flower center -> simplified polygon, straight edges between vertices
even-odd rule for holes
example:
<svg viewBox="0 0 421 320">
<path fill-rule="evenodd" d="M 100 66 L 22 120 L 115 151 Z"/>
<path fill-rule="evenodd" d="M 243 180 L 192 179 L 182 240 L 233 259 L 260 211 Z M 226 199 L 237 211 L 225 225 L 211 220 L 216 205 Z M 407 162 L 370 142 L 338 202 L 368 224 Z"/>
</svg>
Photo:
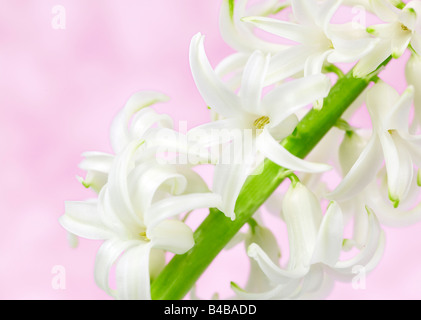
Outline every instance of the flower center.
<svg viewBox="0 0 421 320">
<path fill-rule="evenodd" d="M 139 232 L 140 239 L 144 241 L 148 242 L 151 240 L 146 236 L 146 232 L 141 232 L 140 234 Z"/>
<path fill-rule="evenodd" d="M 407 31 L 410 29 L 408 27 L 403 24 L 401 24 L 401 28 L 403 31 Z"/>
<path fill-rule="evenodd" d="M 259 129 L 263 129 L 270 121 L 269 117 L 265 116 L 263 116 L 255 120 L 253 124 L 255 128 Z"/>
</svg>

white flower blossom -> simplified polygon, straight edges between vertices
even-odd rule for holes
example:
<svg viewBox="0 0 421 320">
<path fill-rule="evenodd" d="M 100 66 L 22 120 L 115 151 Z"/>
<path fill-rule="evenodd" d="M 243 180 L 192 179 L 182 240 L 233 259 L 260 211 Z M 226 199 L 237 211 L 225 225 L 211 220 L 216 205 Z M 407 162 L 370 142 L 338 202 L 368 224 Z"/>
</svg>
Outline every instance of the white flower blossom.
<svg viewBox="0 0 421 320">
<path fill-rule="evenodd" d="M 224 151 L 233 156 L 228 163 L 220 163 L 215 169 L 213 191 L 219 194 L 223 197 L 222 205 L 219 209 L 229 217 L 235 218 L 234 208 L 237 197 L 246 178 L 250 173 L 250 166 L 258 151 L 274 162 L 291 170 L 307 172 L 318 172 L 330 170 L 330 166 L 323 164 L 311 163 L 296 157 L 278 143 L 293 131 L 298 121 L 294 112 L 327 95 L 330 89 L 330 80 L 323 75 L 317 75 L 289 82 L 277 87 L 262 97 L 263 84 L 269 62 L 269 56 L 257 51 L 252 54 L 244 70 L 241 89 L 238 94 L 225 85 L 215 73 L 208 60 L 205 53 L 202 34 L 197 34 L 192 40 L 190 50 L 190 60 L 193 76 L 199 91 L 207 104 L 225 119 L 206 124 L 195 129 L 195 131 L 210 131 L 216 129 L 235 130 L 239 137 L 233 138 L 234 142 L 225 148 L 221 157 L 224 158 Z M 245 133 L 251 133 L 251 145 L 243 148 L 243 155 L 233 152 L 237 144 L 242 144 Z"/>
<path fill-rule="evenodd" d="M 368 207 L 366 217 L 368 225 L 365 244 L 361 250 L 353 257 L 347 260 L 341 260 L 340 257 L 344 241 L 343 235 L 345 227 L 341 209 L 336 202 L 331 202 L 323 216 L 319 201 L 310 190 L 299 182 L 290 186 L 283 202 L 283 216 L 287 226 L 290 252 L 288 263 L 284 269 L 271 259 L 258 244 L 250 244 L 248 251 L 249 256 L 256 260 L 262 270 L 272 283 L 272 288 L 264 292 L 247 292 L 234 285 L 232 289 L 243 299 L 292 299 L 316 297 L 327 294 L 331 286 L 331 278 L 342 281 L 350 281 L 355 276 L 352 271 L 354 266 L 359 265 L 364 267 L 368 273 L 378 262 L 383 252 L 384 242 L 384 236 L 377 219 L 372 211 Z"/>
<path fill-rule="evenodd" d="M 419 168 L 421 164 L 421 135 L 412 135 L 409 131 L 409 114 L 413 98 L 414 88 L 409 86 L 401 97 L 395 89 L 383 82 L 379 82 L 367 92 L 367 106 L 373 123 L 373 133 L 366 147 L 348 173 L 334 191 L 327 196 L 332 199 L 341 200 L 348 199 L 362 190 L 373 180 L 380 169 L 384 159 L 387 172 L 388 189 L 389 197 L 395 207 L 406 198 L 411 188 L 411 183 L 414 178 L 414 164 Z"/>
<path fill-rule="evenodd" d="M 206 184 L 196 173 L 186 167 L 166 166 L 149 161 L 136 163 L 136 154 L 142 151 L 143 142 L 132 141 L 116 156 L 108 176 L 108 180 L 99 193 L 98 200 L 66 202 L 66 212 L 60 219 L 61 225 L 69 232 L 81 237 L 104 241 L 96 256 L 95 269 L 95 279 L 98 286 L 114 297 L 120 299 L 150 299 L 150 276 L 157 275 L 157 269 L 161 269 L 163 260 L 160 258 L 165 250 L 179 255 L 189 250 L 194 244 L 192 231 L 186 224 L 174 218 L 180 214 L 194 209 L 218 206 L 220 197 L 208 191 Z M 116 289 L 111 288 L 108 280 L 112 265 L 116 265 Z"/>
<path fill-rule="evenodd" d="M 400 58 L 410 43 L 416 53 L 421 54 L 421 3 L 419 0 L 411 1 L 401 10 L 395 7 L 392 3 L 387 0 L 371 0 L 371 4 L 374 12 L 380 19 L 386 22 L 385 24 L 380 24 L 368 27 L 367 31 L 376 37 L 379 41 L 371 52 L 360 60 L 355 67 L 353 72 L 354 76 L 362 77 L 372 72 L 384 61 L 391 55 L 394 59 Z"/>
<path fill-rule="evenodd" d="M 375 46 L 377 39 L 370 37 L 363 27 L 356 28 L 356 23 L 348 23 L 339 25 L 330 23 L 333 15 L 341 4 L 341 0 L 326 0 L 321 2 L 302 0 L 292 0 L 291 3 L 296 23 L 289 22 L 271 18 L 255 16 L 243 18 L 243 21 L 249 22 L 263 30 L 298 43 L 290 48 L 282 51 L 274 56 L 270 68 L 270 74 L 269 83 L 276 82 L 304 71 L 304 76 L 317 74 L 321 73 L 325 61 L 332 63 L 354 63 L 369 53 Z"/>
</svg>

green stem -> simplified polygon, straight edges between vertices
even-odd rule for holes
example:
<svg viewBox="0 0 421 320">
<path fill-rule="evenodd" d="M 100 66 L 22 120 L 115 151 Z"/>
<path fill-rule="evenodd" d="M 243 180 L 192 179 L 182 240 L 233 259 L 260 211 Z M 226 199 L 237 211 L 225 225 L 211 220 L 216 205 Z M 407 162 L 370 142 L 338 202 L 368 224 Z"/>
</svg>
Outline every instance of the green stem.
<svg viewBox="0 0 421 320">
<path fill-rule="evenodd" d="M 267 159 L 260 164 L 258 170 L 262 173 L 249 176 L 245 183 L 237 200 L 235 209 L 236 218 L 233 222 L 217 209 L 210 209 L 210 213 L 194 233 L 195 245 L 191 250 L 182 255 L 176 255 L 168 264 L 151 285 L 151 297 L 156 300 L 174 300 L 183 299 L 213 260 L 232 238 L 250 219 L 259 208 L 292 171 L 281 167 Z M 293 133 L 282 141 L 282 145 L 290 152 L 296 156 L 302 158 L 306 157 L 324 136 L 337 122 L 343 113 L 366 88 L 377 73 L 372 74 L 364 78 L 355 78 L 351 71 L 337 81 L 325 99 L 321 110 L 311 109 L 299 123 Z M 388 58 L 378 70 L 389 62 L 391 58 Z"/>
</svg>

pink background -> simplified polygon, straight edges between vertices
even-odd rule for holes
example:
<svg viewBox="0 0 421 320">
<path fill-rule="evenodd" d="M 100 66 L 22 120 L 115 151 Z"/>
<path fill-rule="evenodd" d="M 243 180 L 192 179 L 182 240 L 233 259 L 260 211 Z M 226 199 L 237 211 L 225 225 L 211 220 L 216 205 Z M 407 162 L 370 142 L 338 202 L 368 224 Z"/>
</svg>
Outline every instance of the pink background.
<svg viewBox="0 0 421 320">
<path fill-rule="evenodd" d="M 193 0 L 161 1 L 127 0 L 123 1 L 97 0 L 84 1 L 66 0 L 39 0 L 35 1 L 11 0 L 0 0 L 0 160 L 0 207 L 1 212 L 0 237 L 0 299 L 110 299 L 93 281 L 93 269 L 95 254 L 100 244 L 96 241 L 81 240 L 78 249 L 69 248 L 64 231 L 56 220 L 63 214 L 65 200 L 82 200 L 93 195 L 82 187 L 74 176 L 83 174 L 77 167 L 83 151 L 111 151 L 108 138 L 109 122 L 133 92 L 140 90 L 159 90 L 169 95 L 173 100 L 156 108 L 172 115 L 176 121 L 187 120 L 189 128 L 208 121 L 208 113 L 191 77 L 188 61 L 188 49 L 191 37 L 199 31 L 206 35 L 206 49 L 213 65 L 232 51 L 222 40 L 218 28 L 218 15 L 220 0 Z M 421 259 L 419 248 L 421 225 L 403 229 L 385 228 L 387 235 L 387 247 L 383 260 L 375 272 L 368 277 L 365 290 L 354 290 L 350 284 L 338 284 L 330 299 L 421 299 Z M 239 246 L 228 253 L 224 251 L 199 282 L 197 291 L 201 298 L 210 298 L 214 291 L 219 291 L 222 298 L 230 296 L 229 281 L 244 284 L 245 272 L 237 272 L 248 262 Z M 403 71 L 404 61 L 394 62 L 383 75 L 401 92 L 405 86 Z M 66 10 L 66 30 L 54 30 L 50 24 L 53 18 L 52 7 L 61 4 Z M 59 265 L 66 269 L 66 289 L 60 290 L 52 288 L 53 267 Z M 197 218 L 204 214 L 199 212 Z"/>
</svg>

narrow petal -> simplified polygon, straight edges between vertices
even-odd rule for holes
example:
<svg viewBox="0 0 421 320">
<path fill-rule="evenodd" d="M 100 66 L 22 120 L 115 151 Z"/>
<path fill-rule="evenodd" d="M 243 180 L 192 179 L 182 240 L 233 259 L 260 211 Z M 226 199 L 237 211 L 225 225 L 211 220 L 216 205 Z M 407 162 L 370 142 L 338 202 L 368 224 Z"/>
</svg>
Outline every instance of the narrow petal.
<svg viewBox="0 0 421 320">
<path fill-rule="evenodd" d="M 252 24 L 260 29 L 270 33 L 296 42 L 305 44 L 310 42 L 313 43 L 315 39 L 320 37 L 320 31 L 314 28 L 309 27 L 304 25 L 296 24 L 289 22 L 266 17 L 250 16 L 252 17 L 246 17 L 241 20 Z"/>
<path fill-rule="evenodd" d="M 322 71 L 324 62 L 325 62 L 327 58 L 331 54 L 335 52 L 332 48 L 331 50 L 321 51 L 315 53 L 309 56 L 306 61 L 304 67 L 304 76 L 307 77 L 313 75 L 320 75 Z"/>
<path fill-rule="evenodd" d="M 78 178 L 83 185 L 88 188 L 92 188 L 97 194 L 107 182 L 108 176 L 110 170 L 115 156 L 107 153 L 97 152 L 86 152 L 81 155 L 85 158 L 80 162 L 79 167 L 87 172 L 85 179 L 82 178 Z"/>
<path fill-rule="evenodd" d="M 113 167 L 109 175 L 108 188 L 108 194 L 112 210 L 119 213 L 116 214 L 127 227 L 128 228 L 135 228 L 135 226 L 142 223 L 140 217 L 133 206 L 133 204 L 130 195 L 128 184 L 128 176 L 134 166 L 134 157 L 136 152 L 143 142 L 132 141 L 125 150 L 116 157 Z"/>
<path fill-rule="evenodd" d="M 400 10 L 395 7 L 388 1 L 384 0 L 371 0 L 371 5 L 375 14 L 382 20 L 386 22 L 394 22 L 398 17 Z"/>
<path fill-rule="evenodd" d="M 349 39 L 333 38 L 332 42 L 335 49 L 327 58 L 328 62 L 333 63 L 352 63 L 357 61 L 369 54 L 375 47 L 380 40 L 378 39 L 365 38 L 361 39 Z"/>
<path fill-rule="evenodd" d="M 319 200 L 314 193 L 301 183 L 296 183 L 296 185 L 291 184 L 284 198 L 282 207 L 283 215 L 288 231 L 289 246 L 290 248 L 289 253 L 288 269 L 295 270 L 306 269 L 310 268 L 312 256 L 313 256 L 318 235 L 323 216 Z"/>
<path fill-rule="evenodd" d="M 357 265 L 364 266 L 371 260 L 376 253 L 378 247 L 382 245 L 381 241 L 381 237 L 382 231 L 379 223 L 377 218 L 371 209 L 367 208 L 368 229 L 366 238 L 367 240 L 361 251 L 355 256 L 347 260 L 337 262 L 334 267 L 335 270 L 343 273 L 352 274 L 352 268 Z"/>
<path fill-rule="evenodd" d="M 411 45 L 412 47 L 419 56 L 421 55 L 421 34 L 420 34 L 416 32 L 416 33 L 413 34 L 411 41 Z"/>
<path fill-rule="evenodd" d="M 315 251 L 312 258 L 312 264 L 321 263 L 331 266 L 333 266 L 339 259 L 342 247 L 344 227 L 343 215 L 340 206 L 335 202 L 331 202 L 322 221 L 319 231 L 315 248 Z"/>
<path fill-rule="evenodd" d="M 59 218 L 60 224 L 68 231 L 78 236 L 89 239 L 101 240 L 110 238 L 113 236 L 113 232 L 106 226 L 102 222 L 97 206 L 97 201 L 87 201 L 83 202 L 69 201 L 65 203 L 65 214 Z"/>
<path fill-rule="evenodd" d="M 371 52 L 364 57 L 360 59 L 360 60 L 356 65 L 353 70 L 353 76 L 362 78 L 366 76 L 377 69 L 379 65 L 387 59 L 392 53 L 391 45 L 390 40 L 382 40 L 378 42 Z"/>
<path fill-rule="evenodd" d="M 242 82 L 240 90 L 239 95 L 242 101 L 242 105 L 245 111 L 256 115 L 260 114 L 261 110 L 260 103 L 261 105 L 261 98 L 264 80 L 267 72 L 270 59 L 269 55 L 265 55 L 259 51 L 255 51 L 251 56 L 246 65 L 244 70 Z"/>
<path fill-rule="evenodd" d="M 402 55 L 405 51 L 407 49 L 412 37 L 412 33 L 409 31 L 398 31 L 392 39 L 391 45 L 392 53 L 393 58 L 397 59 L 402 56 Z"/>
<path fill-rule="evenodd" d="M 129 123 L 132 116 L 137 112 L 142 109 L 157 103 L 160 102 L 164 102 L 170 100 L 167 96 L 161 93 L 149 91 L 141 91 L 143 92 L 138 92 L 131 96 L 122 110 L 117 114 L 112 123 L 110 131 L 110 135 L 111 143 L 113 150 L 117 153 L 121 151 L 127 144 L 131 139 L 129 133 Z"/>
<path fill-rule="evenodd" d="M 151 245 L 148 243 L 141 243 L 134 247 L 128 249 L 122 256 L 117 263 L 116 268 L 117 299 L 122 300 L 151 300 L 150 291 L 150 280 L 149 269 Z"/>
<path fill-rule="evenodd" d="M 324 75 L 316 75 L 287 82 L 275 88 L 265 95 L 262 101 L 262 105 L 270 119 L 271 126 L 276 126 L 292 114 L 297 112 L 302 108 L 313 103 L 316 100 L 326 97 L 330 91 L 331 85 L 329 78 Z"/>
<path fill-rule="evenodd" d="M 294 171 L 305 172 L 322 172 L 330 170 L 331 168 L 329 165 L 317 163 L 309 162 L 301 159 L 295 156 L 288 151 L 275 140 L 270 134 L 266 128 L 262 132 L 257 139 L 257 144 L 259 151 L 272 161 L 281 166 Z"/>
<path fill-rule="evenodd" d="M 412 159 L 405 146 L 395 131 L 390 134 L 386 133 L 380 136 L 380 139 L 384 153 L 388 184 L 390 200 L 398 207 L 399 202 L 405 199 L 409 191 L 411 181 L 412 181 L 414 172 Z"/>
<path fill-rule="evenodd" d="M 413 86 L 409 86 L 400 97 L 398 101 L 396 102 L 394 107 L 388 115 L 385 120 L 385 127 L 389 130 L 397 130 L 401 135 L 408 136 L 410 135 L 409 130 L 409 125 L 410 113 L 414 96 L 414 91 L 415 91 Z"/>
<path fill-rule="evenodd" d="M 183 254 L 189 250 L 194 246 L 193 232 L 186 224 L 180 221 L 174 220 L 164 220 L 157 225 L 151 232 L 151 243 L 154 248 L 157 248 L 172 252 L 176 254 Z"/>
<path fill-rule="evenodd" d="M 277 83 L 297 74 L 303 71 L 305 62 L 309 55 L 310 55 L 315 51 L 314 47 L 305 45 L 296 45 L 284 50 L 277 53 L 273 55 L 271 59 L 267 77 L 266 78 L 265 85 L 271 85 Z"/>
<path fill-rule="evenodd" d="M 226 43 L 230 45 L 236 51 L 249 53 L 257 49 L 265 52 L 272 53 L 277 52 L 285 48 L 285 46 L 278 44 L 268 42 L 261 39 L 254 34 L 253 31 L 246 27 L 240 19 L 247 15 L 243 9 L 244 4 L 232 1 L 233 5 L 232 11 L 230 8 L 230 0 L 222 1 L 219 19 L 219 27 L 222 36 Z"/>
<path fill-rule="evenodd" d="M 105 241 L 101 246 L 97 253 L 95 260 L 95 270 L 94 274 L 96 283 L 99 287 L 110 295 L 116 298 L 116 291 L 110 287 L 109 279 L 111 269 L 124 251 L 136 246 L 137 246 L 142 242 L 136 241 L 122 241 L 116 238 Z"/>
<path fill-rule="evenodd" d="M 284 285 L 278 285 L 271 289 L 264 292 L 258 293 L 247 292 L 238 287 L 238 285 L 232 283 L 231 286 L 232 290 L 236 293 L 237 297 L 242 300 L 274 300 L 287 299 L 296 291 L 300 284 L 300 281 L 296 280 L 288 283 Z"/>
<path fill-rule="evenodd" d="M 326 34 L 326 31 L 331 20 L 333 16 L 338 9 L 342 2 L 342 0 L 325 0 L 319 7 L 317 11 L 316 22 L 316 24 L 322 28 L 325 32 Z"/>
<path fill-rule="evenodd" d="M 253 164 L 256 153 L 254 141 L 250 141 L 251 146 L 246 145 L 246 139 L 236 139 L 230 145 L 226 146 L 222 149 L 219 163 L 216 165 L 213 180 L 213 192 L 220 195 L 222 201 L 218 209 L 222 211 L 225 215 L 233 220 L 235 219 L 235 212 L 234 212 L 236 201 L 244 183 L 248 176 L 252 172 Z"/>
<path fill-rule="evenodd" d="M 128 178 L 128 182 L 130 197 L 134 206 L 134 210 L 139 213 L 145 213 L 152 204 L 155 195 L 159 189 L 170 192 L 174 194 L 181 194 L 186 189 L 187 183 L 186 178 L 176 171 L 176 168 L 172 166 L 152 164 L 149 162 L 139 165 L 133 170 Z"/>
<path fill-rule="evenodd" d="M 266 253 L 262 250 L 260 246 L 254 243 L 253 243 L 248 247 L 247 252 L 248 256 L 252 258 L 257 262 L 261 269 L 270 280 L 272 283 L 281 284 L 287 284 L 290 280 L 295 279 L 300 279 L 308 273 L 310 267 L 301 267 L 299 268 L 286 270 L 282 269 L 271 260 Z"/>
<path fill-rule="evenodd" d="M 173 121 L 171 117 L 167 114 L 160 114 L 151 108 L 145 108 L 136 113 L 131 123 L 130 131 L 132 139 L 136 140 L 140 139 L 145 138 L 146 133 L 155 125 L 157 125 L 162 128 L 167 128 L 171 129 L 173 126 Z"/>
<path fill-rule="evenodd" d="M 363 190 L 375 177 L 383 161 L 382 150 L 381 145 L 375 133 L 373 134 L 367 145 L 361 153 L 361 154 L 346 176 L 342 179 L 341 183 L 330 193 L 325 196 L 328 198 L 334 200 L 346 200 L 354 196 Z"/>
<path fill-rule="evenodd" d="M 204 47 L 204 37 L 200 34 L 193 37 L 190 47 L 190 64 L 192 73 L 197 87 L 207 105 L 219 114 L 225 117 L 235 116 L 241 114 L 241 105 L 239 97 L 226 86 L 213 70 L 206 55 Z"/>
<path fill-rule="evenodd" d="M 300 24 L 311 25 L 315 25 L 315 13 L 317 12 L 318 8 L 317 3 L 313 1 L 301 0 L 295 0 L 291 2 L 291 3 L 294 16 Z"/>
<path fill-rule="evenodd" d="M 269 132 L 274 139 L 278 141 L 280 141 L 292 133 L 296 127 L 299 121 L 297 116 L 294 114 L 292 114 L 276 126 L 272 126 L 270 122 L 267 126 L 269 131 Z"/>
<path fill-rule="evenodd" d="M 197 193 L 178 196 L 173 196 L 154 203 L 147 211 L 145 215 L 145 222 L 147 226 L 147 234 L 148 238 L 151 238 L 151 233 L 154 227 L 164 220 L 182 213 L 201 208 L 211 208 L 218 207 L 221 201 L 220 196 L 213 193 Z"/>
</svg>

